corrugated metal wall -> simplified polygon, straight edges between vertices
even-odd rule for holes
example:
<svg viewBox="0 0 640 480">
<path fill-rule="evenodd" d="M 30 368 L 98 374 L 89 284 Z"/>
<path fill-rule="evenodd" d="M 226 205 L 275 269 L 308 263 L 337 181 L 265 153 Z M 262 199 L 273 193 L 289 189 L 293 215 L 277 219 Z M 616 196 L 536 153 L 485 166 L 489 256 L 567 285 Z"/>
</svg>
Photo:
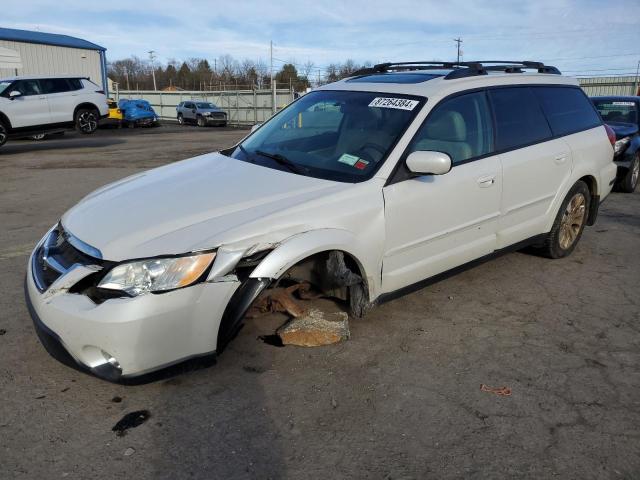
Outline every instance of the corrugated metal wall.
<svg viewBox="0 0 640 480">
<path fill-rule="evenodd" d="M 621 95 L 637 95 L 638 84 L 636 76 L 613 76 L 609 77 L 600 77 L 578 78 L 580 85 L 587 95 L 592 96 Z"/>
<path fill-rule="evenodd" d="M 177 120 L 176 106 L 182 101 L 191 100 L 199 100 L 213 103 L 225 111 L 230 124 L 235 125 L 250 125 L 263 122 L 272 116 L 272 90 L 235 90 L 233 91 L 186 91 L 170 92 L 148 91 L 120 91 L 115 94 L 116 99 L 143 99 L 149 101 L 160 118 L 166 120 Z M 281 109 L 293 101 L 293 96 L 289 89 L 278 89 L 276 101 L 277 109 Z"/>
<path fill-rule="evenodd" d="M 63 47 L 39 44 L 16 42 L 0 40 L 0 46 L 20 52 L 23 68 L 18 70 L 18 75 L 30 75 L 67 74 L 88 77 L 98 85 L 102 85 L 102 71 L 101 60 L 99 51 Z M 0 69 L 0 78 L 14 76 L 16 71 L 9 69 Z"/>
</svg>

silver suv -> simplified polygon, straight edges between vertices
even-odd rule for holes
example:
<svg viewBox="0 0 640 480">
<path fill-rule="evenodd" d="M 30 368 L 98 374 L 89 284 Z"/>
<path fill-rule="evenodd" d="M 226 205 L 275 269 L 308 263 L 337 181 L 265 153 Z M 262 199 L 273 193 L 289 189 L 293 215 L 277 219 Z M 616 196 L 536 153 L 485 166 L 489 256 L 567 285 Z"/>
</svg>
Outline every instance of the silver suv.
<svg viewBox="0 0 640 480">
<path fill-rule="evenodd" d="M 186 123 L 195 123 L 200 127 L 204 127 L 210 125 L 227 126 L 227 114 L 221 109 L 214 104 L 209 102 L 192 100 L 181 102 L 176 106 L 177 114 L 177 120 L 182 125 Z"/>
</svg>

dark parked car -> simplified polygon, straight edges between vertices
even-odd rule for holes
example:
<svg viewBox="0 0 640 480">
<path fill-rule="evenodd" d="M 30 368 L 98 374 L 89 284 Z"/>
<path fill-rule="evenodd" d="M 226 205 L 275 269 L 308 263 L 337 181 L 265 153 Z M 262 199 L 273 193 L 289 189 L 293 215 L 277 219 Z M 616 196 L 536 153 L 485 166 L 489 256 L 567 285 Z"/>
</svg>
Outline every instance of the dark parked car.
<svg viewBox="0 0 640 480">
<path fill-rule="evenodd" d="M 209 102 L 192 100 L 194 101 L 186 101 L 182 102 L 176 106 L 177 114 L 177 119 L 180 124 L 189 123 L 195 123 L 201 127 L 210 125 L 227 126 L 227 116 L 225 112 L 214 104 Z"/>
<path fill-rule="evenodd" d="M 640 175 L 640 96 L 600 96 L 591 99 L 605 122 L 615 132 L 616 138 L 614 149 L 614 160 L 618 167 L 617 182 L 617 189 L 624 192 L 631 193 L 636 189 Z"/>
</svg>

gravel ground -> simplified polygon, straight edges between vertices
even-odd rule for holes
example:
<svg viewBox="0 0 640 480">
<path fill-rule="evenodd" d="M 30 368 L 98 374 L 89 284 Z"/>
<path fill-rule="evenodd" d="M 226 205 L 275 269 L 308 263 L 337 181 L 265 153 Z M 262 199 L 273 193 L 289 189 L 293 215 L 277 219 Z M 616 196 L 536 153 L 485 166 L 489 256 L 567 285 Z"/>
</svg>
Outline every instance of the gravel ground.
<svg viewBox="0 0 640 480">
<path fill-rule="evenodd" d="M 167 126 L 154 129 L 106 130 L 89 137 L 71 133 L 60 139 L 11 142 L 0 149 L 0 289 L 5 292 L 0 301 L 0 479 L 71 478 L 204 479 L 269 478 L 521 478 L 640 479 L 640 252 L 640 194 L 613 194 L 604 204 L 596 226 L 588 228 L 572 257 L 554 262 L 523 253 L 509 254 L 417 292 L 377 307 L 364 319 L 350 322 L 351 340 L 342 344 L 313 349 L 288 346 L 280 349 L 257 339 L 273 331 L 284 318 L 275 316 L 252 319 L 214 366 L 162 381 L 134 387 L 116 386 L 70 369 L 54 361 L 39 344 L 23 301 L 22 284 L 28 253 L 38 239 L 65 210 L 94 188 L 135 172 L 230 145 L 247 133 L 236 129 Z M 126 413 L 147 409 L 150 416 L 143 424 L 118 436 L 112 429 Z M 480 390 L 480 385 L 511 388 L 511 397 Z"/>
</svg>

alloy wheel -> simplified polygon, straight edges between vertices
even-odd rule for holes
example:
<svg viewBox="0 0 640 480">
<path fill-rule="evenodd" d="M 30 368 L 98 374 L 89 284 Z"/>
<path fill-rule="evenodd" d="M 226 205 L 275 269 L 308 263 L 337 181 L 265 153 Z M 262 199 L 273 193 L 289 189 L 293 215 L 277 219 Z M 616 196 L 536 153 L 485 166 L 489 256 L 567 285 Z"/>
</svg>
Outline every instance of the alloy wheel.
<svg viewBox="0 0 640 480">
<path fill-rule="evenodd" d="M 560 226 L 559 235 L 559 240 L 560 246 L 563 250 L 567 250 L 572 246 L 579 234 L 583 225 L 586 215 L 586 201 L 585 196 L 581 193 L 576 193 L 569 202 L 563 215 Z"/>
<path fill-rule="evenodd" d="M 638 156 L 634 162 L 632 169 L 631 184 L 632 189 L 633 187 L 634 189 L 637 184 L 640 176 L 640 156 Z"/>
<path fill-rule="evenodd" d="M 7 138 L 7 136 L 5 128 L 1 125 L 0 126 L 0 145 L 2 145 L 6 142 Z"/>
<path fill-rule="evenodd" d="M 82 112 L 78 118 L 79 128 L 84 132 L 92 132 L 96 130 L 97 126 L 97 122 L 95 114 L 92 112 Z"/>
</svg>

